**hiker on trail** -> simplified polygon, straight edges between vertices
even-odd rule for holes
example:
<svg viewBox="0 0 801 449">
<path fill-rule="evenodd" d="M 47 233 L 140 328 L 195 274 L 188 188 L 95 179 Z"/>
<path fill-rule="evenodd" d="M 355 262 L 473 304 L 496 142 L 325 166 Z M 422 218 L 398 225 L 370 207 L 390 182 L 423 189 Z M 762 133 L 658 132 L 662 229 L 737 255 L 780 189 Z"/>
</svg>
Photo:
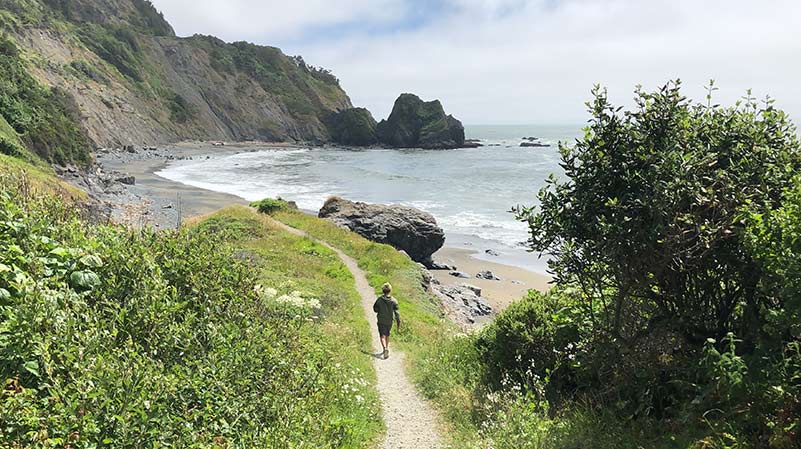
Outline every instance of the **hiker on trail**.
<svg viewBox="0 0 801 449">
<path fill-rule="evenodd" d="M 383 359 L 389 358 L 389 339 L 393 322 L 393 318 L 397 323 L 397 328 L 400 329 L 401 323 L 398 305 L 398 301 L 391 296 L 392 286 L 387 283 L 382 286 L 383 295 L 377 298 L 374 304 L 373 309 L 377 316 L 378 329 L 383 350 Z"/>
</svg>

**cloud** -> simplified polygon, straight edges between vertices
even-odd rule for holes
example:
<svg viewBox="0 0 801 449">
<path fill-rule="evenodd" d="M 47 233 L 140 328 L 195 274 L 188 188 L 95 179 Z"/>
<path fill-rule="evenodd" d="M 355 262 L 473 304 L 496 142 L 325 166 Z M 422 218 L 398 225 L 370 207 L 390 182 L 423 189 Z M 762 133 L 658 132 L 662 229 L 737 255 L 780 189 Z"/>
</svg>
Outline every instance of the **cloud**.
<svg viewBox="0 0 801 449">
<path fill-rule="evenodd" d="M 296 0 L 291 4 L 269 1 L 156 0 L 156 4 L 174 24 L 179 33 L 215 33 L 228 40 L 247 39 L 282 47 L 289 54 L 301 54 L 311 63 L 332 69 L 357 105 L 366 106 L 379 118 L 386 116 L 399 92 L 415 92 L 425 98 L 441 98 L 447 110 L 468 123 L 582 123 L 586 117 L 584 104 L 594 83 L 608 85 L 612 99 L 627 106 L 637 83 L 653 89 L 671 79 L 682 78 L 689 96 L 703 99 L 705 84 L 713 77 L 721 89 L 716 95 L 720 103 L 733 103 L 751 87 L 757 96 L 772 95 L 784 109 L 801 120 L 801 26 L 801 2 L 794 0 L 751 1 L 747 0 L 456 0 L 422 1 L 349 0 L 334 2 Z"/>
</svg>

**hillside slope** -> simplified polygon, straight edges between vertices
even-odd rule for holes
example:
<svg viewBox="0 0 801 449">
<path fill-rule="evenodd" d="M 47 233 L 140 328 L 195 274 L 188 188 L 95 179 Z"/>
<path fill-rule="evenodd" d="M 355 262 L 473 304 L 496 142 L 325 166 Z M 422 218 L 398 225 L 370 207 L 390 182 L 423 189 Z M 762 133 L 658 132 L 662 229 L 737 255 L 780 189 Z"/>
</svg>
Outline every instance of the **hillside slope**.
<svg viewBox="0 0 801 449">
<path fill-rule="evenodd" d="M 352 107 L 350 100 L 329 71 L 308 66 L 301 58 L 284 55 L 279 49 L 240 42 L 228 44 L 209 36 L 176 37 L 172 28 L 147 0 L 0 0 L 0 32 L 9 35 L 19 47 L 32 75 L 48 86 L 62 89 L 74 98 L 79 111 L 81 125 L 97 146 L 141 145 L 169 143 L 189 139 L 216 140 L 245 140 L 254 139 L 274 141 L 299 140 L 326 141 L 331 139 L 323 120 L 332 112 Z"/>
</svg>

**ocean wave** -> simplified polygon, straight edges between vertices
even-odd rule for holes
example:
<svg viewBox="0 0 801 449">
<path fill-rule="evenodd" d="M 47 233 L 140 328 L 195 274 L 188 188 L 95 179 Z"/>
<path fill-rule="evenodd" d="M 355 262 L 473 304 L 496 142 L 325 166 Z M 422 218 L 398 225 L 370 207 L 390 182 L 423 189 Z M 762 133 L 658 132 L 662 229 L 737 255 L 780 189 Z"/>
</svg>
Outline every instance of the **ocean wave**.
<svg viewBox="0 0 801 449">
<path fill-rule="evenodd" d="M 483 239 L 495 241 L 511 247 L 517 246 L 528 238 L 528 227 L 524 223 L 516 221 L 512 219 L 502 219 L 498 217 L 487 214 L 474 212 L 463 212 L 451 215 L 445 215 L 438 217 L 438 221 L 444 230 L 458 233 L 478 236 Z"/>
</svg>

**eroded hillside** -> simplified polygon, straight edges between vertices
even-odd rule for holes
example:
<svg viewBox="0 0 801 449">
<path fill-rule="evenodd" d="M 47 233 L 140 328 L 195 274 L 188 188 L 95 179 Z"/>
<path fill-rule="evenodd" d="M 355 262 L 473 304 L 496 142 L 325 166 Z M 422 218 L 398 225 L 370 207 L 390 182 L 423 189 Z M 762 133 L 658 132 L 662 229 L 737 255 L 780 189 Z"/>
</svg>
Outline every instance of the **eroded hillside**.
<svg viewBox="0 0 801 449">
<path fill-rule="evenodd" d="M 81 124 L 96 146 L 141 145 L 166 143 L 189 139 L 218 140 L 329 140 L 330 136 L 323 122 L 330 112 L 352 107 L 350 101 L 331 72 L 307 65 L 301 58 L 284 55 L 279 49 L 240 42 L 229 44 L 209 36 L 176 37 L 172 28 L 147 0 L 0 0 L 0 28 L 16 42 L 31 74 L 48 86 L 62 89 L 75 99 Z"/>
</svg>

